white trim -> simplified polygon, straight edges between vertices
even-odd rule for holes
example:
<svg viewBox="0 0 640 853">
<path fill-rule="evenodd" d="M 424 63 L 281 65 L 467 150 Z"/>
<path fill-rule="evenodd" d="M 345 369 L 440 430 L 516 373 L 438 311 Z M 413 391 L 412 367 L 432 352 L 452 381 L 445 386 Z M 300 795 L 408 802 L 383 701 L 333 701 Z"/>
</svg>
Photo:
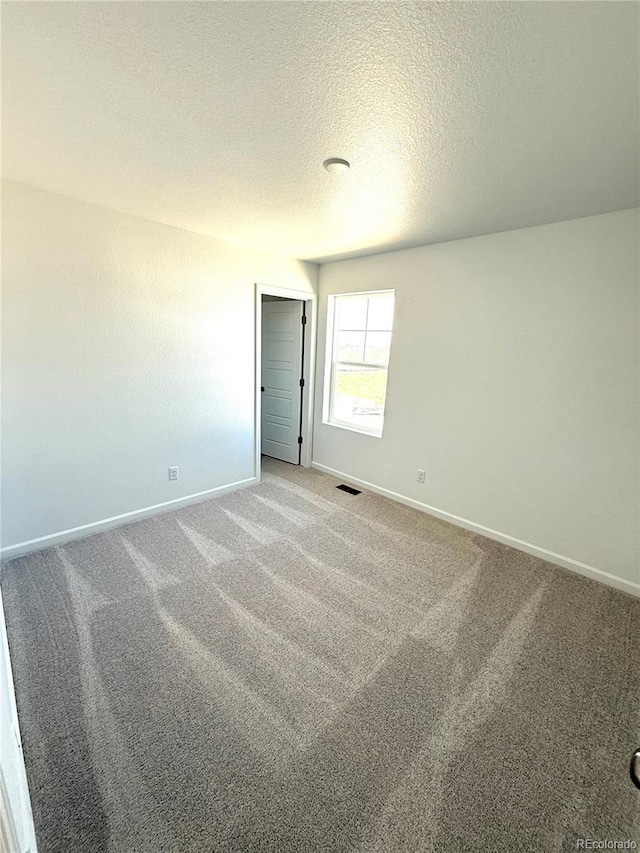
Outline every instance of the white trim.
<svg viewBox="0 0 640 853">
<path fill-rule="evenodd" d="M 303 401 L 301 466 L 311 468 L 312 460 L 313 411 L 315 374 L 317 323 L 317 294 L 311 292 L 255 283 L 255 335 L 255 375 L 254 432 L 255 439 L 254 452 L 254 473 L 256 482 L 260 482 L 261 476 L 261 390 L 262 320 L 262 295 L 268 295 L 306 302 L 307 327 L 306 332 L 304 365 L 305 383 L 303 394 Z"/>
<path fill-rule="evenodd" d="M 636 584 L 604 571 L 492 529 L 384 488 L 352 476 L 314 461 L 312 467 L 323 472 L 431 515 L 463 528 L 510 546 L 534 556 L 635 596 L 640 597 L 640 583 Z"/>
<path fill-rule="evenodd" d="M 1 549 L 0 554 L 3 559 L 11 558 L 54 545 L 85 537 L 97 532 L 116 527 L 186 505 L 231 492 L 257 483 L 255 476 L 246 479 L 207 490 L 180 498 L 125 513 L 112 517 L 12 545 Z"/>
<path fill-rule="evenodd" d="M 376 432 L 371 431 L 364 427 L 361 427 L 350 424 L 340 422 L 335 420 L 331 421 L 327 421 L 323 420 L 322 423 L 325 426 L 333 427 L 353 432 L 378 439 L 382 439 L 382 431 Z"/>
<path fill-rule="evenodd" d="M 3 853 L 21 853 L 14 817 L 5 783 L 1 763 L 0 766 L 0 850 Z"/>
<path fill-rule="evenodd" d="M 330 401 L 332 392 L 331 388 L 333 368 L 333 344 L 335 333 L 335 294 L 329 294 L 327 298 L 325 339 L 324 362 L 323 390 L 322 409 L 322 423 L 330 425 Z"/>
<path fill-rule="evenodd" d="M 13 677 L 4 614 L 2 595 L 0 589 L 0 654 L 3 658 L 6 680 L 0 687 L 2 693 L 1 702 L 8 702 L 12 733 L 4 732 L 2 737 L 12 743 L 15 734 L 14 757 L 17 761 L 18 777 L 11 779 L 12 788 L 19 791 L 20 812 L 16 813 L 12 806 L 2 765 L 4 756 L 0 755 L 0 850 L 7 853 L 37 853 L 37 849 L 30 798 L 23 756 Z"/>
</svg>

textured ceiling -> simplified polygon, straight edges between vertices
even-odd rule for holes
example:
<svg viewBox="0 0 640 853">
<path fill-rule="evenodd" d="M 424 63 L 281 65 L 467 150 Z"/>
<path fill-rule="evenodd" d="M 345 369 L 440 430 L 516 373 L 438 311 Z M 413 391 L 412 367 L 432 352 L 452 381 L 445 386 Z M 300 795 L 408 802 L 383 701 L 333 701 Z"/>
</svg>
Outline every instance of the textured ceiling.
<svg viewBox="0 0 640 853">
<path fill-rule="evenodd" d="M 328 259 L 533 225 L 638 205 L 639 4 L 635 2 L 446 3 L 254 2 L 3 2 L 3 167 L 5 177 L 180 227 L 306 259 Z M 346 157 L 353 165 L 348 175 L 329 175 L 320 165 L 329 156 Z"/>
</svg>

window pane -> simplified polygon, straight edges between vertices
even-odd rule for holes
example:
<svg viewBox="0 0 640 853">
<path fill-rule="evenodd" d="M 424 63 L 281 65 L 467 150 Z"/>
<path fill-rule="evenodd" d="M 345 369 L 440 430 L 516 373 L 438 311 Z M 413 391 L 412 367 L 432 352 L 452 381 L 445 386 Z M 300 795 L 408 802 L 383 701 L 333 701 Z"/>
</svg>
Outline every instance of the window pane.
<svg viewBox="0 0 640 853">
<path fill-rule="evenodd" d="M 367 307 L 367 296 L 362 297 L 345 297 L 336 299 L 337 315 L 337 323 L 336 328 L 340 330 L 360 330 L 364 331 L 366 327 Z"/>
<path fill-rule="evenodd" d="M 351 428 L 382 437 L 394 303 L 394 292 L 377 291 L 329 296 L 329 306 L 333 308 L 334 323 L 327 330 L 326 382 L 324 387 L 323 422 Z"/>
<path fill-rule="evenodd" d="M 367 368 L 346 364 L 336 364 L 335 368 L 331 418 L 355 426 L 378 432 L 382 431 L 384 407 L 387 379 L 387 368 Z"/>
<path fill-rule="evenodd" d="M 388 366 L 391 340 L 391 332 L 368 332 L 366 336 L 366 344 L 364 362 Z"/>
<path fill-rule="evenodd" d="M 365 332 L 338 332 L 334 355 L 335 361 L 363 362 L 364 358 L 365 338 Z"/>
<path fill-rule="evenodd" d="M 394 294 L 385 294 L 380 296 L 369 296 L 369 304 L 367 328 L 371 330 L 388 331 L 392 330 L 394 306 Z"/>
</svg>

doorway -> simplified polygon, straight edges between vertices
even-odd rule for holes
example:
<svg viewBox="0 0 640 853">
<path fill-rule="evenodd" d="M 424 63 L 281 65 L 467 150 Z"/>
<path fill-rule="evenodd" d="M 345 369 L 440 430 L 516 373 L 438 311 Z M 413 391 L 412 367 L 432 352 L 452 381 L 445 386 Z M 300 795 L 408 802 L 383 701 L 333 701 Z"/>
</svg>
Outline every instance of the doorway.
<svg viewBox="0 0 640 853">
<path fill-rule="evenodd" d="M 267 295 L 262 295 L 261 419 L 261 455 L 300 465 L 302 439 L 302 397 L 304 386 L 305 307 L 302 301 Z"/>
<path fill-rule="evenodd" d="M 315 295 L 256 284 L 256 478 L 260 479 L 261 461 L 263 456 L 306 467 L 311 465 L 312 375 L 314 358 L 315 314 Z"/>
</svg>

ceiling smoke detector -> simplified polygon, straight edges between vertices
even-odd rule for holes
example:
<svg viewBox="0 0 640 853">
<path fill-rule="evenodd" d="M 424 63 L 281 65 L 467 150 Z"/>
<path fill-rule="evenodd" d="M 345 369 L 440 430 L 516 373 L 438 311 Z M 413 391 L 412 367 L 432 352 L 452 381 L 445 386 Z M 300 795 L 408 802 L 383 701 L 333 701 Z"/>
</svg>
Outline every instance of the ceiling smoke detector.
<svg viewBox="0 0 640 853">
<path fill-rule="evenodd" d="M 347 160 L 340 158 L 328 158 L 323 163 L 324 168 L 331 173 L 347 172 L 350 168 L 350 164 Z"/>
</svg>

